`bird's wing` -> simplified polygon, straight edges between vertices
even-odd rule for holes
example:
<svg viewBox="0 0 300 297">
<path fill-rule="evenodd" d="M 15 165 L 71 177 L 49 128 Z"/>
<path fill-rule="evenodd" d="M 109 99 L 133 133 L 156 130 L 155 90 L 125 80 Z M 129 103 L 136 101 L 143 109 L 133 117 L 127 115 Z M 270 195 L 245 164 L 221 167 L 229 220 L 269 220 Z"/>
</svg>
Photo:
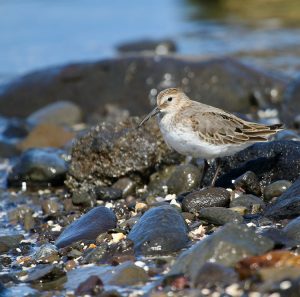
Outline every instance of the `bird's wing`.
<svg viewBox="0 0 300 297">
<path fill-rule="evenodd" d="M 262 142 L 267 141 L 269 136 L 283 129 L 281 125 L 276 125 L 268 126 L 252 122 L 248 122 L 228 113 L 221 111 L 206 111 L 199 113 L 190 115 L 189 120 L 192 128 L 201 138 L 207 142 L 215 145 L 232 144 L 242 144 L 246 142 Z"/>
</svg>

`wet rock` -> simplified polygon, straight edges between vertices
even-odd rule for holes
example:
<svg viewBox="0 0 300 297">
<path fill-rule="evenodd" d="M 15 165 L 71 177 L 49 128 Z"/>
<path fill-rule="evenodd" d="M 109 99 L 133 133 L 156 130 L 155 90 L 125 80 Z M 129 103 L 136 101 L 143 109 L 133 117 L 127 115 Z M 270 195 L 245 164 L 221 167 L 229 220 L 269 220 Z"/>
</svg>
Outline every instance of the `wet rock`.
<svg viewBox="0 0 300 297">
<path fill-rule="evenodd" d="M 98 294 L 102 292 L 103 290 L 103 283 L 100 278 L 97 277 L 99 276 L 93 275 L 89 277 L 83 282 L 82 283 L 81 282 L 75 291 L 75 295 L 89 295 L 93 296 Z"/>
<path fill-rule="evenodd" d="M 55 244 L 58 248 L 62 248 L 80 240 L 95 240 L 98 235 L 116 227 L 117 220 L 114 213 L 109 209 L 103 206 L 99 206 L 92 209 L 88 212 L 72 223 L 64 230 L 56 241 Z"/>
<path fill-rule="evenodd" d="M 74 191 L 72 195 L 72 202 L 74 205 L 91 206 L 95 204 L 96 202 L 97 196 L 94 190 L 95 189 L 90 189 L 82 188 Z"/>
<path fill-rule="evenodd" d="M 30 130 L 30 128 L 28 124 L 25 120 L 13 118 L 11 119 L 6 119 L 0 118 L 1 124 L 6 128 L 4 128 L 2 133 L 1 133 L 3 138 L 9 140 L 9 141 L 13 141 L 21 139 L 27 136 L 27 135 Z"/>
<path fill-rule="evenodd" d="M 286 191 L 292 184 L 290 181 L 284 180 L 280 180 L 273 183 L 272 183 L 264 188 L 264 198 L 266 201 L 270 201 L 272 198 L 277 197 L 278 197 Z"/>
<path fill-rule="evenodd" d="M 193 192 L 184 197 L 183 201 L 182 202 L 182 206 L 184 211 L 193 212 L 198 212 L 200 209 L 210 207 L 225 207 L 229 205 L 230 199 L 230 193 L 224 189 L 222 188 L 216 188 L 210 187 L 212 188 L 206 188 L 199 191 Z"/>
<path fill-rule="evenodd" d="M 286 233 L 282 230 L 274 228 L 269 228 L 262 231 L 261 235 L 270 239 L 274 241 L 276 247 L 293 247 L 297 245 L 295 241 L 291 238 L 288 237 Z"/>
<path fill-rule="evenodd" d="M 121 53 L 137 53 L 150 52 L 154 52 L 157 54 L 165 54 L 169 53 L 176 52 L 176 45 L 174 41 L 167 39 L 158 40 L 144 39 L 145 40 L 140 40 L 124 43 L 117 46 L 118 51 Z"/>
<path fill-rule="evenodd" d="M 41 204 L 43 212 L 47 215 L 54 214 L 58 212 L 61 208 L 61 207 L 55 198 L 50 198 L 46 200 L 43 200 L 41 203 Z"/>
<path fill-rule="evenodd" d="M 198 272 L 206 262 L 213 262 L 218 264 L 222 264 L 226 266 L 232 266 L 240 260 L 248 256 L 262 254 L 272 249 L 274 244 L 272 240 L 269 239 L 256 234 L 253 230 L 244 225 L 232 224 L 227 224 L 211 235 L 202 240 L 181 254 L 171 269 L 170 274 L 176 274 L 183 273 L 193 281 L 191 282 L 195 282 Z"/>
<path fill-rule="evenodd" d="M 139 267 L 134 264 L 130 262 L 126 262 L 116 267 L 115 272 L 112 276 L 108 282 L 110 285 L 121 286 L 127 286 L 134 285 L 147 282 L 149 278 L 147 274 L 143 268 Z"/>
<path fill-rule="evenodd" d="M 73 190 L 86 184 L 94 184 L 99 185 L 100 181 L 104 185 L 111 185 L 118 178 L 135 174 L 139 174 L 145 177 L 150 174 L 154 166 L 164 161 L 167 162 L 169 156 L 174 163 L 173 156 L 178 159 L 178 154 L 172 153 L 167 147 L 163 140 L 157 124 L 155 120 L 149 122 L 140 129 L 136 129 L 140 119 L 138 118 L 130 118 L 125 121 L 117 124 L 104 123 L 92 129 L 75 143 L 73 148 L 72 157 L 67 184 Z"/>
<path fill-rule="evenodd" d="M 40 148 L 45 147 L 52 147 L 61 148 L 68 144 L 75 136 L 75 133 L 67 130 L 63 127 L 57 125 L 51 124 L 40 124 L 31 131 L 26 138 L 17 144 L 18 148 L 23 151 L 27 149 L 38 147 Z"/>
<path fill-rule="evenodd" d="M 203 208 L 199 210 L 199 219 L 203 219 L 209 223 L 216 225 L 224 225 L 227 223 L 242 223 L 243 221 L 243 217 L 238 213 L 230 209 L 223 207 L 209 207 L 207 208 Z"/>
<path fill-rule="evenodd" d="M 38 264 L 37 266 L 29 270 L 27 276 L 23 277 L 22 280 L 26 282 L 32 283 L 41 282 L 46 282 L 50 280 L 52 281 L 61 277 L 65 276 L 66 273 L 59 266 L 50 264 Z"/>
<path fill-rule="evenodd" d="M 244 207 L 247 209 L 247 213 L 257 213 L 257 211 L 261 211 L 265 208 L 265 204 L 262 199 L 256 196 L 249 194 L 245 194 L 233 199 L 230 203 L 230 207 Z"/>
<path fill-rule="evenodd" d="M 276 201 L 267 207 L 264 214 L 267 217 L 273 219 L 289 219 L 294 218 L 300 215 L 300 178 L 298 178 L 292 185 L 292 186 L 285 191 L 282 195 L 278 197 Z"/>
<path fill-rule="evenodd" d="M 232 268 L 226 267 L 217 263 L 210 263 L 208 262 L 203 265 L 196 274 L 193 282 L 193 286 L 199 288 L 210 288 L 218 286 L 222 286 L 224 287 L 229 285 L 230 284 L 238 282 L 238 276 L 237 274 Z"/>
<path fill-rule="evenodd" d="M 191 164 L 187 164 L 185 165 L 179 165 L 172 174 L 167 182 L 167 185 L 169 193 L 174 194 L 178 194 L 182 192 L 187 192 L 196 188 L 199 187 L 201 180 L 203 172 L 203 167 L 197 167 Z"/>
<path fill-rule="evenodd" d="M 145 212 L 141 218 L 134 226 L 128 235 L 128 238 L 134 242 L 134 247 L 136 254 L 150 255 L 161 254 L 165 254 L 177 251 L 186 246 L 189 240 L 187 234 L 188 229 L 183 218 L 179 212 L 175 209 L 173 207 L 164 205 L 164 206 L 155 207 Z"/>
<path fill-rule="evenodd" d="M 27 117 L 28 122 L 33 125 L 47 124 L 62 125 L 68 125 L 70 126 L 74 124 L 79 123 L 82 119 L 82 113 L 80 107 L 72 102 L 68 101 L 56 101 L 58 102 L 51 103 L 34 112 Z"/>
<path fill-rule="evenodd" d="M 17 148 L 16 145 L 3 139 L 0 139 L 0 157 L 3 158 L 10 158 L 18 155 L 21 153 L 20 149 Z"/>
<path fill-rule="evenodd" d="M 29 185 L 46 185 L 50 184 L 54 186 L 58 185 L 62 185 L 64 181 L 68 167 L 66 162 L 63 157 L 64 152 L 60 150 L 49 148 L 39 149 L 30 149 L 22 154 L 17 162 L 13 167 L 8 177 L 8 182 L 9 186 L 21 186 L 22 182 L 25 182 Z"/>
<path fill-rule="evenodd" d="M 247 192 L 245 193 L 253 194 L 258 196 L 261 194 L 261 190 L 258 178 L 252 171 L 248 171 L 246 172 L 235 180 L 234 182 L 234 186 L 236 189 L 241 188 Z"/>
<path fill-rule="evenodd" d="M 83 257 L 83 263 L 85 264 L 92 263 L 96 263 L 101 261 L 104 257 L 109 249 L 108 244 L 104 243 L 101 244 L 95 248 L 87 252 Z"/>
<path fill-rule="evenodd" d="M 122 198 L 122 190 L 111 187 L 97 187 L 96 190 L 97 199 L 105 201 L 113 200 L 117 200 Z"/>
<path fill-rule="evenodd" d="M 56 246 L 48 243 L 41 246 L 36 252 L 33 257 L 38 262 L 48 263 L 49 262 L 51 263 L 55 261 L 58 261 L 59 259 L 58 251 Z"/>
<path fill-rule="evenodd" d="M 296 141 L 273 141 L 271 142 L 255 144 L 233 156 L 222 158 L 222 174 L 216 183 L 217 186 L 228 187 L 232 186 L 232 180 L 234 180 L 246 172 L 251 171 L 255 173 L 259 179 L 262 186 L 264 186 L 278 180 L 288 180 L 293 182 L 298 178 L 300 170 L 300 142 Z M 211 170 L 210 174 L 214 173 Z"/>
<path fill-rule="evenodd" d="M 300 81 L 299 77 L 296 79 L 291 81 L 287 86 L 283 99 L 283 103 L 281 107 L 281 110 L 279 114 L 281 118 L 285 124 L 292 127 L 294 122 L 294 120 L 299 113 L 300 107 L 300 98 L 299 94 L 300 86 Z"/>
<path fill-rule="evenodd" d="M 23 241 L 24 237 L 23 235 L 3 235 L 5 236 L 0 236 L 0 253 L 6 252 L 10 250 L 11 249 L 18 247 L 22 239 Z"/>
<path fill-rule="evenodd" d="M 281 100 L 281 95 L 287 83 L 287 79 L 267 74 L 248 67 L 232 59 L 222 58 L 207 60 L 168 56 L 143 56 L 139 55 L 105 60 L 93 63 L 81 63 L 49 68 L 28 74 L 4 86 L 0 96 L 0 109 L 2 114 L 8 116 L 26 116 L 50 103 L 59 101 L 63 98 L 73 102 L 82 108 L 84 115 L 103 112 L 103 107 L 106 103 L 117 104 L 122 108 L 128 109 L 134 115 L 147 113 L 151 108 L 149 97 L 155 96 L 157 92 L 166 87 L 182 87 L 195 100 L 232 111 L 248 112 L 254 104 L 260 108 L 265 107 Z M 112 82 L 111 77 L 118 77 L 119 79 Z"/>
<path fill-rule="evenodd" d="M 300 216 L 291 221 L 285 226 L 283 230 L 284 234 L 290 238 L 291 239 L 298 244 L 300 244 Z"/>
<path fill-rule="evenodd" d="M 122 196 L 125 197 L 133 193 L 135 189 L 137 183 L 129 178 L 123 177 L 125 178 L 121 178 L 116 182 L 112 185 L 112 188 L 117 189 L 122 191 Z"/>
</svg>

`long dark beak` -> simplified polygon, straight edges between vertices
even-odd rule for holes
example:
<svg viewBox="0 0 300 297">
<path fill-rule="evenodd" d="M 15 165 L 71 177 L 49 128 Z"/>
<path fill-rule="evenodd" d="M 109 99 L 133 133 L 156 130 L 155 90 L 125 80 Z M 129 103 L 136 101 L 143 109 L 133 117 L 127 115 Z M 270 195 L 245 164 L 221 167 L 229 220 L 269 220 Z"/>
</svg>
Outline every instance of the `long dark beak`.
<svg viewBox="0 0 300 297">
<path fill-rule="evenodd" d="M 140 127 L 148 120 L 152 117 L 159 113 L 160 111 L 158 107 L 155 107 L 143 120 L 139 123 L 138 128 Z"/>
</svg>

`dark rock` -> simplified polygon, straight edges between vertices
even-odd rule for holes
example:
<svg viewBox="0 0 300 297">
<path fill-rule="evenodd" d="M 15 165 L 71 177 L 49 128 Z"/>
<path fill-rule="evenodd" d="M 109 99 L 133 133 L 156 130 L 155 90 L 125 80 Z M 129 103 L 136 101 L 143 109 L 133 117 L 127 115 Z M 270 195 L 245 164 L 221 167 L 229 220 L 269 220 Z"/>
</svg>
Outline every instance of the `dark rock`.
<svg viewBox="0 0 300 297">
<path fill-rule="evenodd" d="M 245 194 L 233 199 L 230 203 L 230 207 L 244 207 L 246 208 L 248 213 L 257 213 L 257 211 L 262 210 L 265 208 L 265 204 L 263 200 L 260 198 L 256 196 L 249 194 Z"/>
<path fill-rule="evenodd" d="M 22 139 L 22 138 L 26 137 L 30 130 L 30 128 L 28 124 L 25 120 L 13 118 L 14 119 L 9 119 L 5 120 L 6 127 L 5 128 L 2 133 L 2 137 L 3 137 L 6 139 L 11 140 Z"/>
<path fill-rule="evenodd" d="M 199 210 L 199 219 L 203 219 L 209 223 L 217 225 L 224 225 L 227 223 L 242 223 L 243 221 L 243 217 L 238 213 L 230 209 L 222 207 L 209 207 L 207 208 L 203 208 Z"/>
<path fill-rule="evenodd" d="M 97 196 L 94 190 L 95 189 L 91 189 L 81 188 L 82 189 L 77 189 L 73 192 L 72 197 L 72 203 L 76 205 L 89 206 L 93 206 L 96 202 Z"/>
<path fill-rule="evenodd" d="M 118 124 L 104 123 L 92 129 L 85 135 L 77 141 L 73 148 L 72 157 L 67 184 L 73 190 L 86 184 L 93 184 L 99 185 L 99 181 L 105 185 L 111 185 L 118 178 L 125 176 L 129 176 L 132 174 L 139 174 L 145 177 L 150 174 L 154 167 L 163 161 L 167 162 L 168 158 L 173 159 L 172 156 L 178 156 L 178 154 L 172 153 L 167 147 L 163 140 L 156 121 L 150 121 L 141 128 L 137 129 L 140 118 L 131 118 Z"/>
<path fill-rule="evenodd" d="M 22 239 L 23 241 L 24 237 L 23 235 L 3 235 L 5 236 L 0 236 L 0 253 L 3 253 L 8 251 L 11 249 L 18 247 Z"/>
<path fill-rule="evenodd" d="M 88 212 L 72 223 L 64 230 L 56 241 L 55 244 L 58 248 L 62 248 L 80 240 L 95 240 L 98 235 L 116 227 L 117 220 L 114 213 L 109 209 L 103 206 L 99 206 L 92 209 Z"/>
<path fill-rule="evenodd" d="M 246 172 L 251 171 L 257 175 L 262 185 L 270 184 L 271 182 L 284 179 L 284 180 L 295 181 L 298 177 L 300 173 L 300 142 L 294 141 L 272 141 L 274 142 L 261 143 L 257 143 L 242 151 L 232 156 L 228 157 L 222 158 L 222 174 L 216 183 L 217 186 L 228 187 L 232 186 L 232 180 L 234 180 Z"/>
<path fill-rule="evenodd" d="M 292 185 L 289 189 L 284 192 L 275 202 L 270 205 L 268 205 L 267 209 L 265 211 L 265 216 L 274 219 L 289 219 L 294 218 L 300 215 L 300 178 L 298 178 Z M 294 165 L 290 167 L 294 168 Z"/>
<path fill-rule="evenodd" d="M 261 193 L 261 189 L 258 178 L 253 172 L 249 171 L 246 172 L 235 180 L 234 183 L 235 188 L 241 188 L 247 192 L 245 193 L 253 194 L 259 196 Z"/>
<path fill-rule="evenodd" d="M 283 194 L 292 184 L 290 181 L 284 180 L 280 180 L 266 186 L 264 189 L 264 198 L 266 201 L 270 201 L 272 198 L 277 197 Z"/>
<path fill-rule="evenodd" d="M 75 295 L 89 295 L 93 296 L 98 294 L 102 292 L 103 290 L 103 283 L 100 278 L 97 277 L 99 276 L 93 275 L 89 277 L 83 282 L 82 283 L 81 282 L 75 291 Z"/>
<path fill-rule="evenodd" d="M 57 101 L 59 102 L 52 103 L 46 106 L 45 106 L 29 115 L 27 119 L 28 122 L 33 125 L 47 124 L 51 124 L 60 125 L 62 124 L 71 126 L 72 125 L 80 122 L 82 118 L 82 113 L 80 107 L 72 102 L 68 101 Z"/>
<path fill-rule="evenodd" d="M 123 177 L 125 178 L 121 178 L 116 182 L 112 185 L 112 188 L 121 190 L 122 192 L 122 196 L 125 197 L 133 193 L 135 189 L 136 185 L 136 182 L 135 182 L 129 178 Z"/>
<path fill-rule="evenodd" d="M 170 206 L 159 206 L 146 211 L 139 221 L 134 226 L 128 235 L 128 238 L 134 242 L 134 247 L 136 254 L 150 255 L 159 254 L 165 254 L 177 251 L 186 246 L 189 240 L 187 234 L 188 230 L 185 221 L 179 212 L 174 208 Z"/>
<path fill-rule="evenodd" d="M 299 94 L 300 88 L 300 78 L 298 77 L 297 79 L 293 80 L 288 84 L 284 93 L 283 102 L 281 106 L 281 110 L 279 114 L 284 123 L 289 126 L 293 126 L 293 122 L 295 118 L 299 113 L 300 107 L 300 98 Z"/>
<path fill-rule="evenodd" d="M 200 209 L 210 207 L 225 207 L 229 205 L 230 199 L 230 193 L 224 189 L 222 188 L 216 188 L 210 187 L 212 188 L 206 188 L 196 192 L 193 192 L 184 197 L 183 201 L 182 202 L 182 206 L 184 211 L 193 212 L 198 212 Z"/>
<path fill-rule="evenodd" d="M 122 190 L 111 187 L 97 187 L 96 190 L 97 199 L 106 201 L 113 200 L 117 200 L 122 198 Z"/>
<path fill-rule="evenodd" d="M 41 203 L 42 209 L 45 214 L 48 215 L 57 213 L 61 208 L 61 207 L 58 202 L 57 202 L 55 198 L 52 198 L 44 200 Z"/>
<path fill-rule="evenodd" d="M 128 286 L 147 282 L 149 278 L 147 274 L 143 268 L 139 267 L 134 264 L 130 262 L 126 262 L 116 267 L 116 268 L 114 273 L 108 282 L 110 285 L 121 286 Z"/>
<path fill-rule="evenodd" d="M 178 274 L 183 273 L 190 278 L 192 282 L 195 282 L 198 272 L 206 262 L 213 262 L 218 264 L 222 264 L 226 266 L 232 266 L 240 260 L 248 256 L 259 255 L 264 253 L 272 249 L 274 245 L 273 241 L 269 239 L 256 234 L 253 230 L 244 225 L 232 224 L 227 224 L 211 235 L 200 241 L 190 248 L 182 253 L 176 261 L 169 274 Z"/>
<path fill-rule="evenodd" d="M 211 288 L 219 286 L 223 286 L 224 287 L 230 285 L 230 284 L 238 282 L 239 279 L 237 273 L 232 268 L 226 267 L 220 264 L 216 263 L 210 263 L 208 262 L 203 265 L 196 274 L 193 282 L 193 286 L 199 288 Z"/>
<path fill-rule="evenodd" d="M 169 53 L 176 52 L 176 45 L 174 41 L 167 39 L 159 40 L 143 39 L 145 40 L 140 40 L 124 43 L 117 46 L 118 51 L 122 53 L 128 53 L 149 52 L 154 52 L 157 54 L 165 54 Z"/>
<path fill-rule="evenodd" d="M 293 239 L 288 237 L 288 236 L 284 230 L 280 230 L 275 228 L 269 228 L 262 231 L 261 235 L 270 239 L 274 241 L 276 247 L 293 247 L 297 245 L 297 244 Z"/>
<path fill-rule="evenodd" d="M 203 173 L 203 167 L 197 167 L 191 164 L 187 164 L 185 165 L 179 165 L 171 175 L 168 181 L 167 182 L 168 192 L 172 194 L 178 194 L 183 192 L 187 192 L 199 187 Z"/>
<path fill-rule="evenodd" d="M 109 248 L 107 243 L 103 243 L 101 244 L 95 248 L 87 252 L 83 257 L 83 262 L 84 264 L 95 263 L 100 262 L 106 254 Z"/>
<path fill-rule="evenodd" d="M 8 142 L 4 139 L 0 139 L 0 157 L 3 158 L 10 158 L 18 155 L 21 153 L 20 149 L 18 149 L 14 143 Z"/>
<path fill-rule="evenodd" d="M 21 186 L 22 182 L 25 182 L 29 185 L 46 185 L 50 184 L 54 186 L 57 185 L 62 185 L 64 181 L 68 167 L 66 162 L 63 157 L 64 152 L 60 150 L 49 148 L 39 149 L 30 149 L 23 153 L 20 158 L 17 162 L 13 167 L 8 177 L 8 182 L 9 186 Z"/>
<path fill-rule="evenodd" d="M 28 74 L 4 86 L 0 96 L 0 110 L 3 115 L 12 116 L 26 116 L 50 103 L 58 101 L 62 99 L 71 101 L 80 106 L 85 114 L 98 113 L 103 112 L 103 107 L 106 103 L 115 104 L 130 111 L 134 115 L 147 113 L 151 108 L 149 97 L 154 96 L 162 89 L 168 87 L 183 87 L 190 97 L 211 105 L 233 111 L 248 112 L 252 106 L 262 108 L 281 100 L 282 93 L 287 83 L 287 79 L 267 74 L 244 65 L 232 59 L 222 58 L 208 60 L 166 56 L 147 55 L 123 57 L 91 63 L 82 63 L 50 68 Z"/>
<path fill-rule="evenodd" d="M 283 230 L 284 234 L 294 241 L 296 243 L 299 245 L 300 243 L 300 216 L 291 221 L 285 226 Z"/>
</svg>

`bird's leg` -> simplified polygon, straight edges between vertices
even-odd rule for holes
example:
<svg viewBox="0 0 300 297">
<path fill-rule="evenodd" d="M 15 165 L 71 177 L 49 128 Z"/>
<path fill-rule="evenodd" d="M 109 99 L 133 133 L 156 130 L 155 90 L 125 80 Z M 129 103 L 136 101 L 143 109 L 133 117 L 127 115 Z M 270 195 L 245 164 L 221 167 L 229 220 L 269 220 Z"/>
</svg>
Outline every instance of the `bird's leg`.
<svg viewBox="0 0 300 297">
<path fill-rule="evenodd" d="M 200 184 L 201 189 L 204 185 L 203 184 L 204 181 L 205 175 L 206 174 L 209 167 L 208 161 L 205 159 L 204 160 L 204 165 L 202 177 L 200 183 Z"/>
<path fill-rule="evenodd" d="M 212 180 L 211 186 L 213 187 L 215 184 L 216 180 L 221 168 L 221 162 L 220 158 L 216 158 L 215 160 L 216 164 L 216 170 L 214 176 Z"/>
</svg>

